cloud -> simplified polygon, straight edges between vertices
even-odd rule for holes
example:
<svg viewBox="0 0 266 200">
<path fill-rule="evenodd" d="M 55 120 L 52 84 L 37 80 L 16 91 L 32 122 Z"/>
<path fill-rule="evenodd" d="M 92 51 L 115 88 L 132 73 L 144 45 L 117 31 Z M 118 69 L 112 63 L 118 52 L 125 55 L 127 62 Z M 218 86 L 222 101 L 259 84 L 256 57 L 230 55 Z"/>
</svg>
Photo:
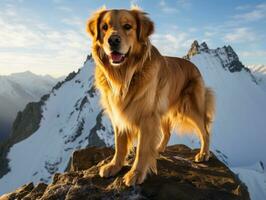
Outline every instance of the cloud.
<svg viewBox="0 0 266 200">
<path fill-rule="evenodd" d="M 177 4 L 183 8 L 187 9 L 191 8 L 192 4 L 190 0 L 177 0 Z"/>
<path fill-rule="evenodd" d="M 197 32 L 198 30 L 198 29 L 194 27 L 191 27 L 187 30 L 192 33 L 194 32 Z"/>
<path fill-rule="evenodd" d="M 252 6 L 248 4 L 243 4 L 245 5 L 240 5 L 236 7 L 236 10 L 245 10 L 250 8 Z"/>
<path fill-rule="evenodd" d="M 6 22 L 0 15 L 0 24 L 1 28 L 0 35 L 0 48 L 8 48 L 27 47 L 32 47 L 30 46 L 38 45 L 41 41 L 41 33 L 38 33 L 30 29 L 29 28 L 29 27 L 22 24 L 13 24 L 9 22 Z"/>
<path fill-rule="evenodd" d="M 62 0 L 52 0 L 55 4 L 59 4 L 62 3 Z"/>
<path fill-rule="evenodd" d="M 167 4 L 165 0 L 161 0 L 159 3 L 160 9 L 161 7 L 162 12 L 169 14 L 174 14 L 179 12 L 179 11 L 175 6 L 171 6 L 168 4 Z"/>
<path fill-rule="evenodd" d="M 61 21 L 66 24 L 72 26 L 79 26 L 77 27 L 85 26 L 84 23 L 84 21 L 78 17 L 73 17 L 71 18 L 63 18 Z"/>
<path fill-rule="evenodd" d="M 257 50 L 255 51 L 240 51 L 239 54 L 244 57 L 266 57 L 266 51 L 264 50 Z"/>
<path fill-rule="evenodd" d="M 204 36 L 207 37 L 211 37 L 216 35 L 217 34 L 216 30 L 215 32 L 211 31 L 206 31 L 205 33 L 204 31 Z"/>
<path fill-rule="evenodd" d="M 60 6 L 57 7 L 57 11 L 58 10 L 66 12 L 73 12 L 73 10 L 69 7 L 60 5 Z"/>
<path fill-rule="evenodd" d="M 76 69 L 81 66 L 87 55 L 89 53 L 90 43 L 85 31 L 85 22 L 78 18 L 74 18 L 62 19 L 61 22 L 64 28 L 58 29 L 33 17 L 30 18 L 22 17 L 18 14 L 11 16 L 6 14 L 10 9 L 16 13 L 16 7 L 5 7 L 0 14 L 0 25 L 1 29 L 0 34 L 0 74 L 4 73 L 6 71 L 13 72 L 22 70 L 25 68 L 39 74 L 51 73 L 54 75 L 64 75 Z M 66 26 L 63 24 L 68 24 L 73 26 Z"/>
<path fill-rule="evenodd" d="M 219 23 L 219 25 L 215 24 L 210 25 L 202 27 L 204 31 L 203 33 L 206 38 L 212 40 L 212 41 L 217 40 L 221 42 L 240 44 L 244 45 L 248 42 L 255 42 L 259 45 L 259 41 L 264 41 L 265 37 L 261 30 L 253 26 L 265 21 L 258 21 L 263 18 L 266 18 L 266 3 L 261 3 L 263 4 L 258 4 L 254 5 L 250 4 L 246 4 L 240 5 L 235 8 L 237 12 L 242 12 L 235 15 L 229 16 L 229 18 L 223 22 Z"/>
<path fill-rule="evenodd" d="M 261 3 L 263 4 L 258 4 L 250 10 L 246 12 L 240 14 L 234 15 L 234 17 L 232 18 L 239 20 L 243 20 L 245 22 L 250 22 L 260 20 L 266 18 L 266 3 Z"/>
<path fill-rule="evenodd" d="M 238 52 L 238 54 L 241 60 L 247 64 L 260 64 L 264 63 L 265 65 L 266 50 L 260 49 L 259 50 L 253 49 L 252 48 L 248 50 L 243 50 Z"/>
<path fill-rule="evenodd" d="M 191 8 L 191 4 L 192 5 L 190 0 L 177 0 L 174 2 L 169 3 L 165 0 L 160 0 L 159 2 L 159 6 L 162 12 L 163 12 L 167 14 L 176 14 L 180 12 L 181 11 L 177 8 L 187 9 L 186 10 Z"/>
<path fill-rule="evenodd" d="M 189 48 L 193 40 L 187 33 L 183 32 L 177 32 L 176 30 L 175 34 L 154 34 L 151 39 L 153 44 L 164 54 L 174 56 L 183 56 Z"/>
<path fill-rule="evenodd" d="M 130 0 L 130 5 L 131 9 L 133 7 L 139 7 L 140 1 L 141 0 Z"/>
<path fill-rule="evenodd" d="M 242 42 L 248 42 L 255 41 L 257 39 L 255 33 L 254 33 L 249 29 L 245 27 L 241 27 L 239 28 L 235 28 L 232 32 L 225 34 L 224 39 L 229 42 L 233 42 L 237 43 Z"/>
</svg>

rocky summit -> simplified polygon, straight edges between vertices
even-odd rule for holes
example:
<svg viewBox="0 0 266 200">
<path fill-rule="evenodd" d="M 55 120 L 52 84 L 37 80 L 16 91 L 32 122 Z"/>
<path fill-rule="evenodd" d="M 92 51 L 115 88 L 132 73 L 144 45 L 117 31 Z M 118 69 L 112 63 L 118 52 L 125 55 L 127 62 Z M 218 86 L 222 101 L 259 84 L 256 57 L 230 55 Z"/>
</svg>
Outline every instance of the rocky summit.
<svg viewBox="0 0 266 200">
<path fill-rule="evenodd" d="M 99 169 L 103 164 L 110 161 L 114 152 L 112 148 L 100 148 L 92 147 L 80 150 L 74 152 L 71 161 L 71 165 L 68 171 L 62 174 L 58 173 L 54 175 L 52 183 L 48 185 L 44 183 L 40 183 L 35 186 L 31 183 L 23 186 L 15 191 L 0 197 L 0 200 L 22 199 L 23 200 L 34 200 L 38 199 L 43 200 L 78 200 L 101 199 L 160 199 L 199 200 L 209 200 L 250 199 L 249 194 L 246 187 L 231 170 L 213 155 L 208 163 L 194 163 L 193 159 L 198 150 L 192 150 L 186 146 L 182 145 L 174 145 L 167 148 L 165 152 L 161 154 L 157 162 L 158 174 L 153 174 L 149 175 L 143 184 L 132 187 L 126 187 L 123 183 L 123 175 L 130 169 L 134 156 L 130 155 L 128 159 L 128 165 L 124 167 L 118 175 L 110 178 L 102 178 L 98 176 Z"/>
</svg>

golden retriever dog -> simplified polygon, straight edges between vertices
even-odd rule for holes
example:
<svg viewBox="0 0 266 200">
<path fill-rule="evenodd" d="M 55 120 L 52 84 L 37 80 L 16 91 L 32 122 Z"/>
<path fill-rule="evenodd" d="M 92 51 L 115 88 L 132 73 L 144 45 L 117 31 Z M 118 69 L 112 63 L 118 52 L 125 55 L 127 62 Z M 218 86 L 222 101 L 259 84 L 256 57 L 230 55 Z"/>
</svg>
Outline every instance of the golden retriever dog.
<svg viewBox="0 0 266 200">
<path fill-rule="evenodd" d="M 116 175 L 126 162 L 126 158 L 135 140 L 136 144 L 136 152 L 135 159 L 130 171 L 124 176 L 124 183 L 128 186 L 144 183 L 143 182 L 148 172 L 152 172 L 157 173 L 156 162 L 159 152 L 163 152 L 168 142 L 170 135 L 172 129 L 178 127 L 185 131 L 195 131 L 199 137 L 201 142 L 201 147 L 199 152 L 195 157 L 196 162 L 207 161 L 210 156 L 209 149 L 211 124 L 214 116 L 214 96 L 211 90 L 205 87 L 203 79 L 199 71 L 195 65 L 189 61 L 181 58 L 164 56 L 151 44 L 149 37 L 154 31 L 154 24 L 147 16 L 147 14 L 137 8 L 133 8 L 131 10 L 117 9 L 109 10 L 103 9 L 96 11 L 88 21 L 87 26 L 87 31 L 92 39 L 92 55 L 96 64 L 95 71 L 95 85 L 100 90 L 101 96 L 101 104 L 110 118 L 114 129 L 115 139 L 115 153 L 113 159 L 107 164 L 102 166 L 99 173 L 101 177 L 107 177 Z"/>
</svg>

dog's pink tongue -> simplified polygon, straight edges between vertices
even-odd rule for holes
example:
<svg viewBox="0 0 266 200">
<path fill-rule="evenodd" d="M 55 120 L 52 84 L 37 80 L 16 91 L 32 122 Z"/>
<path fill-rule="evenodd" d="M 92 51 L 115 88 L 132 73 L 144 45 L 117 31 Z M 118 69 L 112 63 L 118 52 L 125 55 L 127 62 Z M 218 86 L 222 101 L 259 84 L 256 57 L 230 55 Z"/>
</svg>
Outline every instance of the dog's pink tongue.
<svg viewBox="0 0 266 200">
<path fill-rule="evenodd" d="M 113 52 L 112 54 L 111 52 L 111 57 L 114 62 L 119 62 L 123 59 L 123 55 L 119 53 L 115 52 Z"/>
</svg>

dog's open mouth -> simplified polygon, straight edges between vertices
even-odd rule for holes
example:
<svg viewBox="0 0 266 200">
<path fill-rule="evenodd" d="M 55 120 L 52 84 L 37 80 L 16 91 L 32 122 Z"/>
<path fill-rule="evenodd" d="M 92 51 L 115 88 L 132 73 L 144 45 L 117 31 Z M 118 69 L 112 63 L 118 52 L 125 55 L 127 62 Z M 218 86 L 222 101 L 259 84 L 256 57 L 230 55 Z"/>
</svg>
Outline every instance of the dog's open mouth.
<svg viewBox="0 0 266 200">
<path fill-rule="evenodd" d="M 123 54 L 119 52 L 115 51 L 111 52 L 110 56 L 109 54 L 109 59 L 111 59 L 112 63 L 115 64 L 120 64 L 124 62 L 127 57 L 129 53 L 130 50 L 130 48 L 126 54 Z"/>
<path fill-rule="evenodd" d="M 114 63 L 118 64 L 123 62 L 125 59 L 125 54 L 122 54 L 118 52 L 112 52 L 110 55 L 111 60 L 112 58 L 113 63 Z"/>
</svg>

